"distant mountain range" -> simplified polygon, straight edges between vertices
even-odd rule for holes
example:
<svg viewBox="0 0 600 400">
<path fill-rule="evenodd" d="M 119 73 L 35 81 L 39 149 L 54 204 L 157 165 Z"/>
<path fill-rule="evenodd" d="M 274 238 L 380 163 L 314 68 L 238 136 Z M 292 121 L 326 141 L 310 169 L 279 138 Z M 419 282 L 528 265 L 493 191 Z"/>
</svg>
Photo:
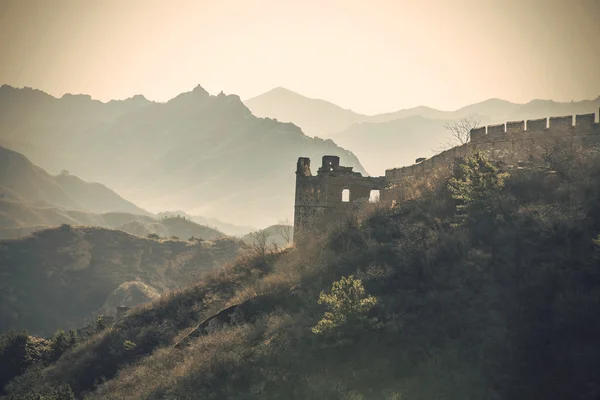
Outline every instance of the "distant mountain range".
<svg viewBox="0 0 600 400">
<path fill-rule="evenodd" d="M 309 98 L 287 89 L 278 87 L 256 97 L 244 101 L 244 103 L 255 116 L 275 118 L 282 122 L 290 122 L 299 126 L 305 134 L 325 138 L 330 137 L 354 124 L 367 121 L 369 117 L 338 106 L 325 100 Z"/>
<path fill-rule="evenodd" d="M 299 126 L 306 134 L 335 140 L 337 144 L 354 152 L 369 172 L 375 175 L 382 175 L 385 169 L 412 164 L 417 157 L 428 157 L 434 154 L 447 144 L 449 133 L 443 126 L 469 116 L 477 120 L 483 125 L 518 120 L 541 118 L 551 116 L 581 114 L 598 112 L 600 105 L 600 96 L 594 100 L 586 100 L 575 102 L 557 102 L 550 100 L 533 100 L 525 104 L 518 104 L 498 99 L 490 99 L 452 111 L 443 111 L 424 106 L 401 110 L 394 112 L 369 116 L 356 113 L 320 99 L 312 99 L 283 88 L 277 88 L 244 102 L 255 115 L 274 118 L 284 122 L 291 122 Z"/>
<path fill-rule="evenodd" d="M 102 184 L 87 182 L 66 172 L 54 176 L 49 174 L 43 169 L 32 164 L 24 155 L 0 146 L 0 198 L 22 202 L 26 202 L 34 206 L 43 207 L 53 206 L 76 211 L 85 211 L 93 213 L 121 212 L 145 215 L 151 214 L 123 198 Z"/>
<path fill-rule="evenodd" d="M 22 154 L 0 147 L 0 239 L 8 239 L 23 236 L 35 231 L 64 224 L 93 226 L 116 229 L 139 236 L 157 234 L 162 237 L 179 237 L 186 240 L 192 237 L 210 240 L 226 236 L 223 232 L 177 215 L 161 215 L 156 217 L 121 197 L 105 186 L 95 183 L 86 182 L 75 176 L 64 173 L 54 176 L 33 164 Z M 223 224 L 227 229 L 245 228 Z M 249 232 L 253 228 L 247 228 L 243 233 Z M 217 225 L 220 221 L 210 221 Z"/>
<path fill-rule="evenodd" d="M 151 211 L 182 209 L 193 215 L 203 215 L 239 225 L 266 226 L 290 217 L 293 212 L 293 203 L 296 159 L 301 156 L 311 157 L 316 164 L 324 154 L 339 155 L 344 165 L 353 166 L 358 172 L 366 172 L 354 154 L 338 146 L 333 141 L 307 137 L 296 125 L 254 116 L 237 96 L 221 94 L 212 96 L 199 86 L 165 103 L 150 102 L 140 95 L 121 101 L 103 103 L 85 95 L 66 95 L 59 99 L 35 89 L 18 89 L 5 85 L 0 88 L 0 144 L 24 154 L 37 165 L 55 173 L 65 169 L 85 179 L 101 182 L 142 207 Z"/>
</svg>

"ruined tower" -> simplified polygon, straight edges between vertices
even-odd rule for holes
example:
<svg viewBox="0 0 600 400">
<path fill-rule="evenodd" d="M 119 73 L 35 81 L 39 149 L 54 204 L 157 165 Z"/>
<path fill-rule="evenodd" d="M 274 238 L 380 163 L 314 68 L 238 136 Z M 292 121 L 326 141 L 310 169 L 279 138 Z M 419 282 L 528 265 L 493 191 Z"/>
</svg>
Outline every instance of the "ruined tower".
<svg viewBox="0 0 600 400">
<path fill-rule="evenodd" d="M 355 212 L 361 203 L 368 200 L 372 190 L 379 190 L 381 196 L 388 200 L 401 197 L 402 190 L 413 182 L 434 174 L 439 170 L 452 165 L 462 157 L 478 152 L 483 152 L 491 160 L 500 162 L 508 166 L 529 160 L 536 154 L 541 154 L 556 146 L 578 146 L 589 151 L 600 151 L 600 121 L 596 122 L 595 114 L 561 116 L 525 121 L 510 121 L 503 124 L 479 127 L 471 130 L 469 142 L 444 151 L 427 159 L 421 158 L 417 159 L 415 164 L 386 170 L 384 177 L 363 177 L 360 173 L 352 171 L 352 167 L 340 166 L 338 156 L 324 155 L 316 176 L 312 176 L 309 158 L 300 157 L 297 162 L 294 225 L 294 244 L 297 245 L 306 239 L 323 234 L 343 220 L 345 215 Z"/>
<path fill-rule="evenodd" d="M 296 245 L 309 238 L 324 233 L 356 208 L 362 201 L 368 201 L 372 190 L 380 191 L 384 189 L 385 183 L 385 177 L 363 177 L 361 173 L 353 171 L 352 167 L 340 166 L 339 156 L 325 155 L 322 159 L 322 165 L 318 168 L 316 177 L 312 175 L 309 158 L 300 157 L 297 163 L 294 220 L 294 241 Z"/>
</svg>

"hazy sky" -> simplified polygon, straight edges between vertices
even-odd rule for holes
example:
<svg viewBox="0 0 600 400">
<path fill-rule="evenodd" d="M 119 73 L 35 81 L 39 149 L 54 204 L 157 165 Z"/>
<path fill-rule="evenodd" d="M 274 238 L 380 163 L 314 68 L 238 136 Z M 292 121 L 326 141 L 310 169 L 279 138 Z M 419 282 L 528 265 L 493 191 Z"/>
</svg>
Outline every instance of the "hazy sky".
<svg viewBox="0 0 600 400">
<path fill-rule="evenodd" d="M 164 101 L 199 84 L 215 95 L 221 90 L 248 98 L 279 86 L 365 113 L 385 112 L 423 104 L 443 109 L 452 109 L 493 96 L 522 103 L 538 97 L 566 101 L 597 97 L 600 93 L 600 0 L 506 0 L 394 0 L 256 0 L 164 1 L 142 0 L 0 0 L 0 83 L 39 88 L 58 97 L 65 93 L 87 93 L 100 100 L 119 99 L 142 93 L 151 100 Z"/>
</svg>

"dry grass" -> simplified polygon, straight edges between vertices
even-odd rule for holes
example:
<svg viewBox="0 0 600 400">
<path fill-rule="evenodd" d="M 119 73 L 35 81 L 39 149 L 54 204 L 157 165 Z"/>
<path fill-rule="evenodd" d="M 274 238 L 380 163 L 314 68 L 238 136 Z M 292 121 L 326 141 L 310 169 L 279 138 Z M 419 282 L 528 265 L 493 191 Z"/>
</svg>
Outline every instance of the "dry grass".
<svg viewBox="0 0 600 400">
<path fill-rule="evenodd" d="M 225 370 L 229 371 L 242 362 L 244 356 L 238 350 L 245 346 L 252 328 L 246 324 L 221 330 L 215 333 L 196 339 L 190 346 L 180 350 L 168 348 L 159 349 L 139 363 L 125 368 L 112 380 L 99 387 L 94 393 L 86 397 L 86 399 L 130 399 L 151 398 L 163 388 L 179 387 L 182 383 L 191 386 L 190 378 L 196 375 L 198 380 L 208 383 L 216 378 L 218 372 Z M 174 393 L 172 398 L 194 398 L 192 393 Z"/>
</svg>

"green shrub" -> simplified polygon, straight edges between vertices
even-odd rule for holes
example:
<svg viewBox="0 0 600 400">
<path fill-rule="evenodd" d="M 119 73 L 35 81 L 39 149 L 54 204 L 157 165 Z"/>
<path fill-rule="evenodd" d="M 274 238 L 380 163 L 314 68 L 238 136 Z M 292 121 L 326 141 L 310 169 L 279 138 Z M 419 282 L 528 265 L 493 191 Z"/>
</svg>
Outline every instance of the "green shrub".
<svg viewBox="0 0 600 400">
<path fill-rule="evenodd" d="M 448 187 L 452 197 L 457 203 L 457 217 L 461 222 L 468 217 L 470 219 L 477 219 L 483 214 L 490 211 L 490 197 L 497 193 L 503 188 L 507 173 L 500 173 L 498 169 L 487 159 L 483 153 L 478 152 L 470 156 L 464 157 L 461 162 L 457 166 L 453 177 L 449 178 Z"/>
<path fill-rule="evenodd" d="M 77 343 L 77 333 L 71 329 L 67 334 L 62 330 L 57 330 L 53 336 L 50 342 L 50 362 L 53 362 L 59 359 L 62 354 Z"/>
<path fill-rule="evenodd" d="M 329 295 L 321 291 L 318 302 L 320 304 L 325 304 L 329 311 L 325 312 L 324 316 L 312 330 L 315 334 L 326 335 L 336 331 L 341 328 L 346 328 L 352 330 L 359 327 L 364 327 L 374 323 L 368 317 L 369 311 L 376 305 L 377 301 L 375 297 L 366 295 L 361 279 L 355 279 L 352 274 L 348 277 L 342 277 L 340 280 L 333 283 Z"/>
<path fill-rule="evenodd" d="M 125 340 L 123 343 L 123 346 L 125 350 L 129 351 L 134 350 L 137 346 L 135 343 L 129 340 Z"/>
</svg>

